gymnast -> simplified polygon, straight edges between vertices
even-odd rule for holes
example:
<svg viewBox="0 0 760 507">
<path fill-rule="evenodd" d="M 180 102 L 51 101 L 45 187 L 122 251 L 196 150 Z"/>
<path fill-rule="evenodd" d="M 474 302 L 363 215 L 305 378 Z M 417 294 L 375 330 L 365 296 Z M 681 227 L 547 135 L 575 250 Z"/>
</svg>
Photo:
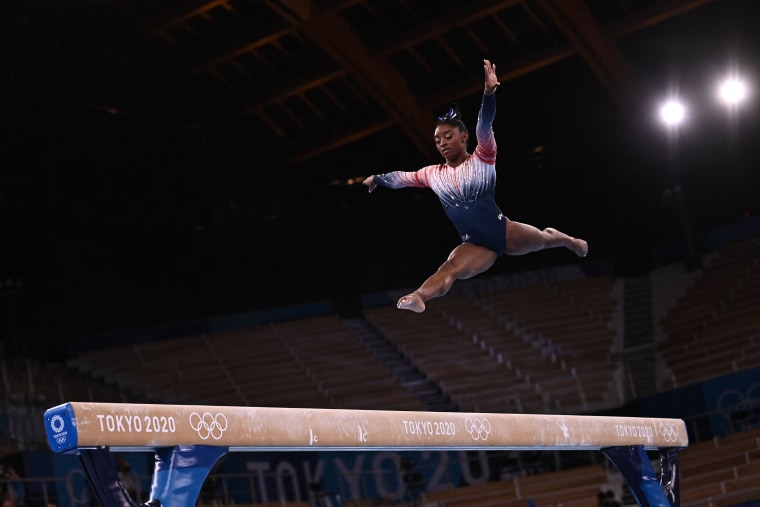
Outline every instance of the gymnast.
<svg viewBox="0 0 760 507">
<path fill-rule="evenodd" d="M 445 262 L 415 291 L 398 299 L 397 308 L 421 313 L 425 310 L 427 301 L 446 294 L 456 280 L 468 279 L 488 270 L 500 255 L 521 255 L 550 248 L 565 247 L 584 258 L 588 251 L 587 241 L 570 236 L 552 228 L 540 230 L 534 226 L 510 220 L 504 216 L 495 201 L 496 161 L 496 144 L 492 126 L 496 111 L 495 91 L 500 84 L 497 78 L 495 65 L 484 59 L 485 84 L 483 96 L 476 127 L 477 145 L 472 156 L 467 150 L 468 130 L 455 103 L 444 117 L 440 117 L 434 132 L 434 139 L 437 149 L 445 159 L 445 163 L 426 166 L 414 172 L 398 171 L 370 176 L 363 181 L 371 193 L 377 186 L 394 189 L 409 187 L 431 188 L 439 199 L 449 219 L 455 227 L 462 241 L 450 254 Z"/>
</svg>

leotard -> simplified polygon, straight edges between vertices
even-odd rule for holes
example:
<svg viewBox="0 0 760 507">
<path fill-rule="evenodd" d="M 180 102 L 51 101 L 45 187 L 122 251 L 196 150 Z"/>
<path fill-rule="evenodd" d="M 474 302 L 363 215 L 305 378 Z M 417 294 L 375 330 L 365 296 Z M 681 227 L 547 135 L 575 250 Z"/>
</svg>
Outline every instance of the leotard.
<svg viewBox="0 0 760 507">
<path fill-rule="evenodd" d="M 490 249 L 498 255 L 504 254 L 506 249 L 506 226 L 508 219 L 502 213 L 495 201 L 495 191 L 496 175 L 495 167 L 497 148 L 492 126 L 496 111 L 495 94 L 489 95 L 484 94 L 476 127 L 477 146 L 473 154 L 457 167 L 452 167 L 447 164 L 430 165 L 413 172 L 397 171 L 374 176 L 373 180 L 376 185 L 395 189 L 406 187 L 431 188 L 439 199 L 447 215 L 459 234 L 462 241 L 472 243 Z"/>
</svg>

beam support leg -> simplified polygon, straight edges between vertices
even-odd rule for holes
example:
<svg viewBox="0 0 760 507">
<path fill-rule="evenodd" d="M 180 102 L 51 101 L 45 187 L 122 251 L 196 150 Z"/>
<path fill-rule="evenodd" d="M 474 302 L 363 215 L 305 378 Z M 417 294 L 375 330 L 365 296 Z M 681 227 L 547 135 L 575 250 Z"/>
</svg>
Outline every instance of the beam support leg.
<svg viewBox="0 0 760 507">
<path fill-rule="evenodd" d="M 641 507 L 679 507 L 680 501 L 678 478 L 678 448 L 660 449 L 660 461 L 662 468 L 662 474 L 659 480 L 644 447 L 638 445 L 606 448 L 600 451 L 617 467 L 628 484 L 636 500 Z"/>
<path fill-rule="evenodd" d="M 77 452 L 95 494 L 103 507 L 137 507 L 143 505 L 154 507 L 192 507 L 196 505 L 202 486 L 212 468 L 228 451 L 227 447 L 195 445 L 161 448 L 155 451 L 154 471 L 149 500 L 144 505 L 130 497 L 119 478 L 113 458 L 108 448 L 83 449 Z"/>
</svg>

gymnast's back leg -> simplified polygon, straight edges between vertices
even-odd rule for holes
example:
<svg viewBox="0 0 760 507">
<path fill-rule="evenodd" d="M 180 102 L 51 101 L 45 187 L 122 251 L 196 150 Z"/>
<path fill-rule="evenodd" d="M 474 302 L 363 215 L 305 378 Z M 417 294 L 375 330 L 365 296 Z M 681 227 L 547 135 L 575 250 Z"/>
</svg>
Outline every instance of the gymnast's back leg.
<svg viewBox="0 0 760 507">
<path fill-rule="evenodd" d="M 550 248 L 565 247 L 572 251 L 580 257 L 585 257 L 588 252 L 588 245 L 586 241 L 582 239 L 573 237 L 566 234 L 553 228 L 548 228 L 541 230 L 531 225 L 509 220 L 507 223 L 507 242 L 506 255 L 522 255 Z"/>
</svg>

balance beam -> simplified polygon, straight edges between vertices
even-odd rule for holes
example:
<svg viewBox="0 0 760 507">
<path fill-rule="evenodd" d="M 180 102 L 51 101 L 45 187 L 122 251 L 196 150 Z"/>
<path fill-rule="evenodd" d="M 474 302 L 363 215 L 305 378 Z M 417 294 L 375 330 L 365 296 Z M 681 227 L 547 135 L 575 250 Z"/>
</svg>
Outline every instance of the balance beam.
<svg viewBox="0 0 760 507">
<path fill-rule="evenodd" d="M 106 446 L 118 450 L 139 450 L 180 445 L 225 446 L 231 451 L 271 450 L 294 451 L 317 450 L 369 450 L 392 449 L 400 450 L 503 449 L 515 450 L 558 449 L 563 450 L 598 449 L 620 446 L 641 445 L 649 449 L 688 446 L 688 439 L 684 421 L 677 419 L 551 415 L 454 413 L 288 408 L 95 403 L 72 402 L 49 409 L 44 415 L 50 448 L 57 453 L 81 448 Z"/>
<path fill-rule="evenodd" d="M 678 502 L 677 451 L 689 445 L 685 421 L 675 419 L 545 414 L 459 413 L 256 407 L 97 403 L 71 402 L 48 409 L 43 416 L 50 447 L 55 453 L 77 453 L 104 507 L 137 507 L 120 493 L 116 499 L 113 484 L 121 484 L 115 471 L 110 471 L 110 451 L 155 451 L 156 458 L 151 499 L 159 500 L 162 507 L 192 507 L 205 477 L 219 458 L 228 452 L 281 451 L 479 450 L 599 450 L 621 470 L 642 507 L 675 507 Z M 660 450 L 663 474 L 661 488 L 647 455 L 646 450 Z M 197 484 L 197 489 L 175 488 L 173 483 Z"/>
</svg>

